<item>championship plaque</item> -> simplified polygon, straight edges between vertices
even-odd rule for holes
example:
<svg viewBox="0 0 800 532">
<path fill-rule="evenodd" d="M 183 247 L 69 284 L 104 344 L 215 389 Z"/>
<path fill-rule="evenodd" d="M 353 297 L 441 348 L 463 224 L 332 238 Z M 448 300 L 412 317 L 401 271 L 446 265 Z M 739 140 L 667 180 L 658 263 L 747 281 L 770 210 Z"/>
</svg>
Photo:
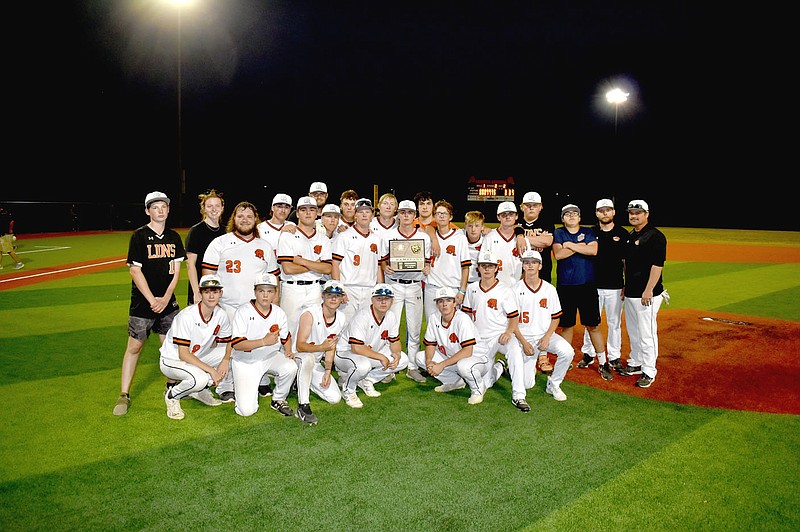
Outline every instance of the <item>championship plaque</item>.
<svg viewBox="0 0 800 532">
<path fill-rule="evenodd" d="M 389 264 L 392 269 L 397 272 L 421 272 L 425 264 L 424 247 L 424 239 L 405 239 L 403 240 L 389 240 Z"/>
</svg>

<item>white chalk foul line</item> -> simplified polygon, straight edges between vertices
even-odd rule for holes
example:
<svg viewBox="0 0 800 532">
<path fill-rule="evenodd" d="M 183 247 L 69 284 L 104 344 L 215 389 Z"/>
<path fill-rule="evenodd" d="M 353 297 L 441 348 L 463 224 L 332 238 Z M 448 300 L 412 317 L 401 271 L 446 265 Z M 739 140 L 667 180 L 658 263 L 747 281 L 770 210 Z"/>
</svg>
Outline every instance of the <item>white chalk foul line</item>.
<svg viewBox="0 0 800 532">
<path fill-rule="evenodd" d="M 0 279 L 0 284 L 4 283 L 17 281 L 58 274 L 73 271 L 101 266 L 112 264 L 120 262 L 125 263 L 127 259 L 117 259 L 113 260 L 68 268 L 23 276 L 10 278 Z"/>
</svg>

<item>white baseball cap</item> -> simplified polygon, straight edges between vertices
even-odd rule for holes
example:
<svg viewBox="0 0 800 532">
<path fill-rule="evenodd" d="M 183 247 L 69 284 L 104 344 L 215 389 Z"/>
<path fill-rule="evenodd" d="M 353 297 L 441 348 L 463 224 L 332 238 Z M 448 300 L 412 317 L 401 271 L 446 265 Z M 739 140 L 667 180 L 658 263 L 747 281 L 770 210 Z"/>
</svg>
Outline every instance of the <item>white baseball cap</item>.
<svg viewBox="0 0 800 532">
<path fill-rule="evenodd" d="M 199 283 L 199 288 L 223 288 L 221 280 L 219 276 L 214 274 L 209 274 L 201 277 Z"/>
<path fill-rule="evenodd" d="M 157 201 L 163 201 L 170 205 L 170 200 L 166 194 L 158 191 L 154 191 L 146 195 L 145 204 L 146 208 L 149 208 L 150 204 Z"/>
<path fill-rule="evenodd" d="M 508 212 L 519 212 L 516 206 L 513 202 L 508 201 L 502 202 L 498 205 L 497 212 L 498 217 L 501 214 Z"/>
<path fill-rule="evenodd" d="M 416 212 L 416 206 L 414 202 L 410 200 L 403 200 L 399 203 L 397 211 L 404 210 L 411 210 Z"/>
<path fill-rule="evenodd" d="M 323 207 L 321 215 L 322 214 L 326 214 L 333 213 L 331 214 L 341 215 L 341 213 L 340 209 L 337 205 L 333 204 L 327 204 Z"/>
<path fill-rule="evenodd" d="M 316 192 L 321 192 L 326 193 L 328 192 L 326 184 L 322 182 L 313 182 L 310 187 L 309 192 L 309 194 Z"/>
<path fill-rule="evenodd" d="M 482 250 L 479 254 L 477 260 L 477 264 L 492 264 L 499 265 L 498 260 L 495 254 L 490 250 Z"/>
<path fill-rule="evenodd" d="M 649 207 L 647 203 L 643 200 L 633 200 L 628 204 L 627 209 L 628 211 L 636 209 L 637 210 L 642 210 L 649 213 Z"/>
<path fill-rule="evenodd" d="M 274 196 L 272 201 L 272 205 L 279 204 L 284 204 L 292 206 L 292 198 L 288 195 L 283 193 L 279 193 Z"/>
<path fill-rule="evenodd" d="M 298 210 L 302 207 L 310 207 L 317 208 L 317 203 L 315 199 L 309 196 L 303 196 L 298 199 L 297 208 Z"/>
<path fill-rule="evenodd" d="M 391 286 L 385 283 L 378 283 L 373 290 L 371 295 L 374 297 L 382 296 L 395 297 Z"/>
<path fill-rule="evenodd" d="M 437 300 L 446 298 L 450 298 L 455 299 L 456 297 L 456 292 L 453 288 L 449 287 L 439 287 L 435 293 L 434 300 Z"/>
<path fill-rule="evenodd" d="M 537 192 L 529 192 L 524 195 L 521 204 L 527 204 L 531 203 L 542 204 L 541 197 Z"/>
<path fill-rule="evenodd" d="M 344 295 L 345 292 L 342 284 L 336 280 L 331 279 L 326 282 L 323 286 L 322 291 L 323 294 L 329 294 Z"/>
<path fill-rule="evenodd" d="M 267 272 L 263 272 L 256 275 L 254 281 L 254 286 L 263 285 L 278 286 L 277 277 L 273 274 Z"/>
<path fill-rule="evenodd" d="M 356 212 L 357 211 L 363 208 L 367 208 L 371 210 L 374 210 L 373 205 L 371 200 L 366 198 L 361 198 L 356 201 L 355 208 Z"/>
<path fill-rule="evenodd" d="M 541 263 L 542 259 L 540 252 L 535 250 L 527 249 L 521 256 L 521 261 L 528 260 L 535 260 Z"/>
<path fill-rule="evenodd" d="M 602 208 L 612 208 L 613 210 L 614 206 L 613 201 L 609 199 L 602 199 L 597 201 L 596 206 L 596 210 L 598 210 Z"/>
</svg>

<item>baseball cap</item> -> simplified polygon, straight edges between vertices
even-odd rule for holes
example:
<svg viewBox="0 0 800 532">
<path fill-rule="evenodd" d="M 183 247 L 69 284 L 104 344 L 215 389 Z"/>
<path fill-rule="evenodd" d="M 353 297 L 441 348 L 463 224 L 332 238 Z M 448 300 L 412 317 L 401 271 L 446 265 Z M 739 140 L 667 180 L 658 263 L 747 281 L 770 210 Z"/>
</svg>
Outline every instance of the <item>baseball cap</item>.
<svg viewBox="0 0 800 532">
<path fill-rule="evenodd" d="M 278 285 L 276 276 L 272 274 L 267 272 L 256 274 L 254 282 L 254 286 L 262 285 L 266 285 L 277 286 Z"/>
<path fill-rule="evenodd" d="M 329 294 L 344 295 L 345 291 L 341 283 L 335 280 L 329 280 L 323 285 L 322 294 Z"/>
<path fill-rule="evenodd" d="M 643 200 L 633 200 L 628 204 L 627 209 L 629 211 L 635 209 L 641 210 L 649 212 L 649 207 L 647 203 Z"/>
<path fill-rule="evenodd" d="M 337 215 L 341 215 L 340 209 L 337 205 L 333 204 L 326 204 L 323 208 L 321 214 L 325 214 L 332 213 Z"/>
<path fill-rule="evenodd" d="M 399 203 L 397 211 L 404 210 L 409 210 L 416 211 L 416 206 L 414 202 L 410 200 L 403 200 Z"/>
<path fill-rule="evenodd" d="M 497 215 L 508 212 L 517 212 L 518 210 L 516 206 L 513 202 L 508 201 L 502 202 L 498 205 L 497 211 Z"/>
<path fill-rule="evenodd" d="M 529 192 L 524 195 L 521 204 L 535 203 L 542 204 L 541 197 L 537 192 Z"/>
<path fill-rule="evenodd" d="M 312 207 L 317 208 L 317 204 L 315 199 L 309 196 L 303 196 L 298 199 L 297 208 L 298 209 L 302 207 Z"/>
<path fill-rule="evenodd" d="M 561 212 L 561 217 L 563 218 L 566 213 L 572 211 L 577 212 L 580 216 L 580 209 L 577 205 L 573 204 L 568 204 L 563 206 Z"/>
<path fill-rule="evenodd" d="M 379 283 L 374 288 L 371 295 L 374 297 L 379 296 L 383 296 L 394 297 L 393 291 L 390 285 L 383 283 Z"/>
<path fill-rule="evenodd" d="M 371 210 L 373 210 L 373 206 L 372 201 L 366 198 L 361 198 L 356 201 L 355 208 L 356 211 L 363 208 L 367 208 Z"/>
<path fill-rule="evenodd" d="M 542 263 L 542 258 L 540 252 L 535 250 L 527 249 L 521 256 L 521 261 L 528 260 L 535 260 Z"/>
<path fill-rule="evenodd" d="M 288 195 L 283 193 L 279 193 L 274 196 L 272 201 L 272 205 L 279 204 L 286 204 L 290 206 L 292 205 L 292 198 Z"/>
<path fill-rule="evenodd" d="M 498 261 L 496 255 L 490 250 L 480 251 L 477 261 L 478 264 L 493 264 L 497 265 Z"/>
<path fill-rule="evenodd" d="M 201 277 L 199 283 L 199 288 L 223 288 L 221 280 L 219 276 L 214 274 L 209 274 Z"/>
<path fill-rule="evenodd" d="M 439 287 L 435 293 L 434 300 L 449 298 L 455 299 L 456 295 L 456 291 L 450 287 Z"/>
<path fill-rule="evenodd" d="M 157 201 L 163 201 L 170 205 L 170 200 L 166 194 L 158 191 L 154 191 L 146 195 L 145 204 L 146 208 L 149 208 L 150 204 Z"/>
<path fill-rule="evenodd" d="M 309 192 L 309 194 L 316 192 L 321 192 L 326 193 L 328 192 L 326 184 L 322 182 L 313 182 L 310 187 Z"/>
<path fill-rule="evenodd" d="M 602 199 L 597 201 L 596 206 L 596 210 L 598 210 L 602 208 L 612 208 L 613 210 L 614 206 L 613 201 L 609 199 Z"/>
</svg>

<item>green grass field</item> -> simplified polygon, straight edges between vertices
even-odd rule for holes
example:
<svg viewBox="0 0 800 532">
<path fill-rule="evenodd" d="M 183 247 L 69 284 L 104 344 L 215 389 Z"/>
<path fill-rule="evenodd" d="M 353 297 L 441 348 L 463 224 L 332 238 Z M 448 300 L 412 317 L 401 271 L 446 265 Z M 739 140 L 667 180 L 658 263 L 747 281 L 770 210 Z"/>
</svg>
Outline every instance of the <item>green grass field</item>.
<svg viewBox="0 0 800 532">
<path fill-rule="evenodd" d="M 110 414 L 119 389 L 120 365 L 125 344 L 130 278 L 123 264 L 112 270 L 0 291 L 0 360 L 5 368 L 1 394 L 0 520 L 4 530 L 258 530 L 800 530 L 800 417 L 703 408 L 632 397 L 565 381 L 566 402 L 558 403 L 544 393 L 541 376 L 528 396 L 533 412 L 523 415 L 510 405 L 511 385 L 506 377 L 487 393 L 483 405 L 467 406 L 468 390 L 438 395 L 433 379 L 421 386 L 402 376 L 390 384 L 377 384 L 384 396 L 365 399 L 361 411 L 311 398 L 320 423 L 312 428 L 270 410 L 265 398 L 257 415 L 241 419 L 229 404 L 214 408 L 184 399 L 185 420 L 176 421 L 166 418 L 155 337 L 145 347 L 133 385 L 131 411 L 120 419 Z M 800 264 L 706 263 L 685 261 L 667 264 L 664 275 L 675 308 L 698 308 L 799 321 Z M 96 235 L 74 235 L 18 241 L 27 269 L 126 255 L 129 232 Z M 664 229 L 670 240 L 800 247 L 800 233 L 720 230 Z M 182 281 L 177 294 L 181 305 L 186 301 L 186 283 Z"/>
</svg>

